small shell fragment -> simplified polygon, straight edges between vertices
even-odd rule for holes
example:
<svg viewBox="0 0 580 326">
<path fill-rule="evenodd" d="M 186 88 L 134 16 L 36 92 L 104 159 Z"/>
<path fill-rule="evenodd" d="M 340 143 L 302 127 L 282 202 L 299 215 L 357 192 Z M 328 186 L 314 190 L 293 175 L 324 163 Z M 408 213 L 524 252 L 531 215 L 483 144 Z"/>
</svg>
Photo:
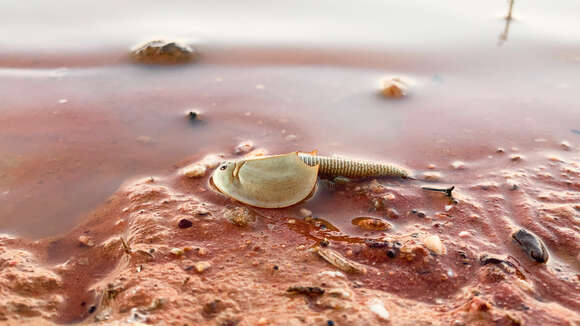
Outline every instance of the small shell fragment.
<svg viewBox="0 0 580 326">
<path fill-rule="evenodd" d="M 384 231 L 392 229 L 392 225 L 389 223 L 378 218 L 370 217 L 357 217 L 352 220 L 351 223 L 363 229 L 367 230 L 380 231 Z"/>
<path fill-rule="evenodd" d="M 327 248 L 316 247 L 315 250 L 317 254 L 329 263 L 334 266 L 345 272 L 350 273 L 355 273 L 366 274 L 367 270 L 364 266 L 358 263 L 352 261 L 339 254 L 339 253 L 331 249 Z"/>
</svg>

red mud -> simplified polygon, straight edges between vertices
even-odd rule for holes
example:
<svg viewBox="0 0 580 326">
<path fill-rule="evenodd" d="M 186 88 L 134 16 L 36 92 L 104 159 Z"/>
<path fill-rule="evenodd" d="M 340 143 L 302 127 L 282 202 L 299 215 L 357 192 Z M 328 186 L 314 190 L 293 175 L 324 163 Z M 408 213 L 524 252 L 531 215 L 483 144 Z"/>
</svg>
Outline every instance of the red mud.
<svg viewBox="0 0 580 326">
<path fill-rule="evenodd" d="M 517 3 L 511 26 L 502 18 L 505 2 L 421 4 L 420 11 L 413 2 L 369 2 L 354 11 L 346 1 L 308 3 L 330 16 L 296 8 L 301 2 L 256 3 L 269 14 L 238 1 L 216 5 L 185 1 L 170 8 L 160 2 L 137 12 L 132 4 L 101 2 L 89 10 L 71 1 L 56 2 L 52 10 L 8 1 L 1 9 L 3 30 L 15 31 L 0 41 L 0 293 L 0 325 L 46 325 L 72 323 L 107 325 L 454 325 L 580 325 L 580 111 L 578 107 L 578 65 L 576 1 L 560 1 L 558 6 L 533 0 Z M 211 169 L 201 178 L 186 178 L 179 170 L 213 152 L 230 159 L 249 151 L 241 142 L 274 153 L 309 151 L 391 162 L 407 167 L 419 179 L 432 171 L 439 179 L 432 181 L 385 179 L 338 183 L 321 179 L 313 197 L 293 207 L 273 211 L 246 207 L 213 191 L 208 182 Z M 127 50 L 142 39 L 144 31 L 157 31 L 160 27 L 177 35 L 206 35 L 194 44 L 199 57 L 194 63 L 170 67 L 131 64 Z M 537 263 L 511 237 L 521 227 L 541 238 L 550 254 L 546 264 Z M 381 80 L 397 77 L 409 80 L 409 93 L 399 100 L 384 98 L 380 93 Z M 357 267 L 352 274 L 324 260 L 315 251 L 319 246 L 340 255 Z M 420 189 L 424 186 L 454 187 L 454 202 L 442 194 Z M 233 23 L 228 11 L 256 18 Z M 188 121 L 187 111 L 201 111 L 199 121 Z M 360 217 L 375 218 L 374 222 L 358 223 Z M 498 33 L 508 37 L 498 45 Z"/>
</svg>

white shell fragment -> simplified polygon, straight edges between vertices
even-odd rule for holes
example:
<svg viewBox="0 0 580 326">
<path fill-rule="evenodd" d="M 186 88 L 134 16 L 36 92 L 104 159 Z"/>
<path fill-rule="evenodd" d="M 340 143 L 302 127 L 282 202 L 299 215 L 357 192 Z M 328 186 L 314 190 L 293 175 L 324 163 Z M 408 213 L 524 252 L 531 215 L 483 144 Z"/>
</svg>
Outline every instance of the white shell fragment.
<svg viewBox="0 0 580 326">
<path fill-rule="evenodd" d="M 318 166 L 309 166 L 299 158 L 297 152 L 287 154 L 250 158 L 237 161 L 231 161 L 221 164 L 214 172 L 212 178 L 213 183 L 219 191 L 228 196 L 241 202 L 252 206 L 264 208 L 279 208 L 291 206 L 307 198 L 313 191 L 317 181 L 318 171 Z"/>
</svg>

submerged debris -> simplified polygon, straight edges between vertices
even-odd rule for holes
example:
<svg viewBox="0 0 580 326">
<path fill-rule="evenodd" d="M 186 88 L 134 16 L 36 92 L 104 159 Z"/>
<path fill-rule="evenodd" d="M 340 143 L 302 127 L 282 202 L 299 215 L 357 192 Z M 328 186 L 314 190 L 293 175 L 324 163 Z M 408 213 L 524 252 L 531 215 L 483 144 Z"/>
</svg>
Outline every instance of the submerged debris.
<svg viewBox="0 0 580 326">
<path fill-rule="evenodd" d="M 364 266 L 358 263 L 352 261 L 346 258 L 337 252 L 331 249 L 327 248 L 322 248 L 318 247 L 314 249 L 318 254 L 322 258 L 332 265 L 347 273 L 357 273 L 366 274 L 367 270 Z"/>
<path fill-rule="evenodd" d="M 423 190 L 434 191 L 441 192 L 445 193 L 446 196 L 450 198 L 452 198 L 452 192 L 455 188 L 455 186 L 452 186 L 448 188 L 438 188 L 426 187 L 422 187 Z"/>
<path fill-rule="evenodd" d="M 549 257 L 549 253 L 540 238 L 535 235 L 524 229 L 520 229 L 511 236 L 526 252 L 529 256 L 535 260 L 540 263 L 546 263 Z"/>
<path fill-rule="evenodd" d="M 131 58 L 136 62 L 148 64 L 178 64 L 187 62 L 195 59 L 196 54 L 194 49 L 189 45 L 178 41 L 158 40 L 153 40 L 137 46 L 131 50 Z"/>
<path fill-rule="evenodd" d="M 380 231 L 384 231 L 392 229 L 392 225 L 387 222 L 382 220 L 378 218 L 370 217 L 358 217 L 351 220 L 352 224 L 366 230 Z"/>
</svg>

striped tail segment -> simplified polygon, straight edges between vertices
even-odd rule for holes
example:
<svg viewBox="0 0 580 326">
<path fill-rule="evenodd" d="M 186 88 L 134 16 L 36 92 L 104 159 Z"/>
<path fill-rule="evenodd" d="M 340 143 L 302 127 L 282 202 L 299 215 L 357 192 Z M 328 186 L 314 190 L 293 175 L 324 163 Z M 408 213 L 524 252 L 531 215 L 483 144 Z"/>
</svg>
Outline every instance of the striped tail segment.
<svg viewBox="0 0 580 326">
<path fill-rule="evenodd" d="M 409 174 L 406 170 L 391 164 L 351 159 L 339 157 L 329 157 L 314 155 L 306 153 L 298 153 L 299 158 L 303 160 L 307 164 L 311 166 L 319 164 L 319 172 L 324 175 L 334 176 L 357 177 L 377 177 L 396 176 L 404 178 L 407 178 Z"/>
</svg>

